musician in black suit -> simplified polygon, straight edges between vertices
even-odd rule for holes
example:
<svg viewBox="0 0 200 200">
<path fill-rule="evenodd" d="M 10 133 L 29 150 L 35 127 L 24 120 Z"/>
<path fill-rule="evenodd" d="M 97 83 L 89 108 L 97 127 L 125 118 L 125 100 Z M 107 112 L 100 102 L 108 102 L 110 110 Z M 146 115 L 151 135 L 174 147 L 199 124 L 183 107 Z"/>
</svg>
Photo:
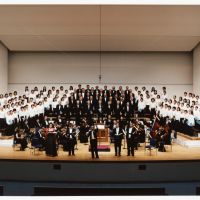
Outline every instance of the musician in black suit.
<svg viewBox="0 0 200 200">
<path fill-rule="evenodd" d="M 61 119 L 61 115 L 58 115 L 56 119 L 55 120 L 55 124 L 56 122 L 58 126 L 59 125 L 61 127 L 63 127 L 66 122 L 62 117 Z"/>
<path fill-rule="evenodd" d="M 41 149 L 45 147 L 45 138 L 40 131 L 39 127 L 38 129 L 37 127 L 35 130 L 35 133 L 32 139 L 35 138 L 39 139 L 38 140 L 38 144 L 41 144 L 42 145 Z"/>
<path fill-rule="evenodd" d="M 35 128 L 42 128 L 42 124 L 38 118 L 35 123 Z"/>
<path fill-rule="evenodd" d="M 156 146 L 158 147 L 158 151 L 165 152 L 166 152 L 165 145 L 164 147 L 165 143 L 165 139 L 164 141 L 165 138 L 165 134 L 166 135 L 168 134 L 166 133 L 164 128 L 162 125 L 157 132 L 156 137 Z"/>
<path fill-rule="evenodd" d="M 129 124 L 130 119 L 129 121 L 122 116 L 121 116 L 119 120 L 118 119 L 119 126 L 121 129 L 125 129 L 125 128 L 127 124 L 128 122 Z"/>
<path fill-rule="evenodd" d="M 133 128 L 133 124 L 131 123 L 130 122 L 130 126 L 127 127 L 125 133 L 126 133 L 127 149 L 127 156 L 130 156 L 130 153 L 133 157 L 134 155 L 134 134 L 136 130 Z"/>
<path fill-rule="evenodd" d="M 66 135 L 68 148 L 69 154 L 69 156 L 73 155 L 73 156 L 75 155 L 74 150 L 74 148 L 76 144 L 76 129 L 72 127 L 74 126 L 71 124 L 70 124 L 68 129 L 67 130 Z"/>
<path fill-rule="evenodd" d="M 96 158 L 99 158 L 97 146 L 97 136 L 98 130 L 97 126 L 96 129 L 93 124 L 90 129 L 87 134 L 87 135 L 90 139 L 90 144 L 92 157 L 93 159 L 95 154 Z"/>
<path fill-rule="evenodd" d="M 115 150 L 115 156 L 121 156 L 121 145 L 123 134 L 123 130 L 119 127 L 119 123 L 117 123 L 116 126 L 117 127 L 113 129 L 114 142 Z"/>
<path fill-rule="evenodd" d="M 48 128 L 50 123 L 49 124 L 49 120 L 46 115 L 45 117 L 44 115 L 44 118 L 42 122 L 42 127 L 44 128 Z"/>
<path fill-rule="evenodd" d="M 16 128 L 14 134 L 14 143 L 17 144 L 21 144 L 20 150 L 22 151 L 26 150 L 24 149 L 27 148 L 27 142 L 26 138 L 21 135 L 20 130 L 21 129 Z"/>
<path fill-rule="evenodd" d="M 110 114 L 109 116 L 108 114 L 106 121 L 105 119 L 105 123 L 106 127 L 110 129 L 111 131 L 113 128 L 113 121 Z"/>
<path fill-rule="evenodd" d="M 28 137 L 30 140 L 31 136 L 30 127 L 29 128 L 28 120 L 25 120 L 23 128 L 23 132 L 25 133 L 27 139 Z"/>
</svg>

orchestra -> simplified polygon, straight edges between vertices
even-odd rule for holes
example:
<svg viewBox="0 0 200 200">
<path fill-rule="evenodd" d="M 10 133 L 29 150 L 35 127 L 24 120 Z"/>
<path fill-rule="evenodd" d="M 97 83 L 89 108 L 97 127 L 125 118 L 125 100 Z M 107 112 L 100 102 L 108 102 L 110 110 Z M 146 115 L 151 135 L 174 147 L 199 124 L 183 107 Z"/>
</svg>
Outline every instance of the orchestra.
<svg viewBox="0 0 200 200">
<path fill-rule="evenodd" d="M 40 150 L 45 150 L 47 156 L 57 156 L 58 145 L 62 145 L 64 151 L 68 151 L 70 156 L 75 154 L 75 145 L 77 145 L 78 139 L 80 143 L 87 144 L 89 139 L 92 158 L 99 158 L 98 151 L 98 129 L 95 125 L 99 122 L 103 123 L 109 130 L 110 141 L 114 144 L 115 156 L 121 156 L 121 152 L 122 140 L 127 148 L 127 156 L 134 155 L 135 150 L 137 150 L 141 143 L 145 143 L 145 137 L 154 138 L 159 151 L 165 151 L 165 144 L 170 144 L 172 129 L 175 133 L 182 132 L 191 135 L 193 134 L 193 127 L 200 128 L 200 114 L 199 107 L 200 101 L 198 95 L 185 92 L 183 98 L 174 97 L 169 99 L 165 86 L 160 93 L 153 87 L 148 91 L 146 87 L 130 89 L 127 85 L 124 91 L 122 86 L 119 86 L 118 91 L 114 86 L 110 89 L 105 85 L 103 89 L 98 87 L 92 87 L 88 85 L 84 89 L 80 83 L 77 89 L 71 87 L 66 91 L 62 85 L 58 90 L 54 86 L 49 90 L 45 87 L 39 91 L 38 86 L 29 91 L 29 87 L 26 87 L 23 95 L 18 95 L 16 91 L 5 95 L 0 95 L 0 129 L 5 129 L 5 135 L 14 135 L 14 140 L 21 144 L 21 150 L 25 150 L 27 146 L 26 142 L 37 138 L 41 146 Z M 151 130 L 148 136 L 146 134 L 146 127 Z"/>
</svg>

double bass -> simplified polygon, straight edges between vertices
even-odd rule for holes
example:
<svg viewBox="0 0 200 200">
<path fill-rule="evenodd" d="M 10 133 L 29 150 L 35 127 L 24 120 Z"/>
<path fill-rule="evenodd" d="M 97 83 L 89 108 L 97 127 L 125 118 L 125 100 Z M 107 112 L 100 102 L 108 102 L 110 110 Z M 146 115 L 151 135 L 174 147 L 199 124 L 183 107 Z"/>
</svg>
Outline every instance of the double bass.
<svg viewBox="0 0 200 200">
<path fill-rule="evenodd" d="M 151 132 L 150 130 L 150 135 L 152 138 L 156 138 L 157 133 L 158 129 L 159 131 L 160 125 L 158 121 L 160 121 L 158 117 L 156 115 L 155 118 L 153 125 L 152 126 Z"/>
<path fill-rule="evenodd" d="M 171 145 L 171 128 L 169 124 L 169 122 L 167 122 L 164 127 L 165 135 L 164 133 L 163 138 L 165 145 Z"/>
</svg>

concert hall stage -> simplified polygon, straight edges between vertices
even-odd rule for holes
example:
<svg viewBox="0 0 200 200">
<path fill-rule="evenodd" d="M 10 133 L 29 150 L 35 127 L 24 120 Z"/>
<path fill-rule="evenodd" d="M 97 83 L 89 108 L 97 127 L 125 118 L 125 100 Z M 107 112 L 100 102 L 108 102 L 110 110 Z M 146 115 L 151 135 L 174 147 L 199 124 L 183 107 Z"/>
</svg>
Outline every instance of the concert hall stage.
<svg viewBox="0 0 200 200">
<path fill-rule="evenodd" d="M 116 162 L 131 161 L 131 162 L 138 161 L 168 161 L 173 160 L 171 161 L 182 160 L 200 160 L 200 147 L 190 147 L 182 146 L 175 141 L 174 141 L 171 150 L 171 146 L 166 146 L 166 152 L 157 152 L 152 149 L 151 156 L 148 150 L 145 151 L 144 144 L 142 144 L 135 152 L 135 157 L 127 156 L 127 149 L 122 148 L 122 152 L 120 157 L 114 155 L 114 144 L 110 144 L 111 152 L 99 152 L 100 159 L 92 159 L 89 150 L 89 144 L 84 144 L 78 143 L 78 150 L 75 150 L 75 156 L 68 156 L 68 152 L 64 152 L 60 146 L 59 148 L 57 157 L 52 157 L 46 156 L 44 151 L 40 151 L 36 150 L 34 155 L 34 151 L 28 148 L 24 151 L 20 151 L 20 149 L 17 145 L 14 149 L 12 146 L 12 139 L 0 139 L 0 160 L 18 160 L 49 161 L 99 161 L 97 162 L 106 161 L 112 161 Z"/>
</svg>

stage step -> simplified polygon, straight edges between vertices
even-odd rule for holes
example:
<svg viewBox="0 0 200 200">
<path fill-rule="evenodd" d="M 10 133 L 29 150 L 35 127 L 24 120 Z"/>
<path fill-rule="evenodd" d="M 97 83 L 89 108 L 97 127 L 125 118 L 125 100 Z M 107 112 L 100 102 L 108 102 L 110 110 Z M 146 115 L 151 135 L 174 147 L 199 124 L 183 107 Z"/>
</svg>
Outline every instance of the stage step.
<svg viewBox="0 0 200 200">
<path fill-rule="evenodd" d="M 13 139 L 0 139 L 0 147 L 12 147 L 13 145 Z"/>
<path fill-rule="evenodd" d="M 174 139 L 174 142 L 178 144 L 187 148 L 200 147 L 200 140 L 190 140 L 183 137 L 179 135 L 178 134 L 177 139 Z"/>
</svg>

